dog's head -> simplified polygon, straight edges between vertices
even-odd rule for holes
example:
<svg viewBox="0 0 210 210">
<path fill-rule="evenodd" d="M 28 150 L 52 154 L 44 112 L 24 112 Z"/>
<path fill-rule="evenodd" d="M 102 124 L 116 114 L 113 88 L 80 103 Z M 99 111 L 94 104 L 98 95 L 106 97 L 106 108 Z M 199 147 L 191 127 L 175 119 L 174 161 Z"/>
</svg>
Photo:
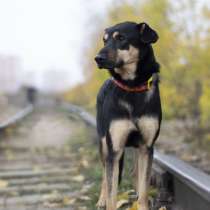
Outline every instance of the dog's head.
<svg viewBox="0 0 210 210">
<path fill-rule="evenodd" d="M 139 60 L 143 58 L 147 52 L 147 48 L 153 43 L 154 43 L 158 40 L 158 36 L 156 32 L 146 23 L 142 23 L 138 24 L 133 22 L 125 22 L 118 24 L 109 28 L 105 29 L 105 33 L 103 37 L 104 46 L 99 52 L 95 59 L 97 63 L 99 68 L 110 69 L 108 70 L 113 70 L 118 74 L 122 69 L 126 69 L 126 67 L 137 64 Z"/>
</svg>

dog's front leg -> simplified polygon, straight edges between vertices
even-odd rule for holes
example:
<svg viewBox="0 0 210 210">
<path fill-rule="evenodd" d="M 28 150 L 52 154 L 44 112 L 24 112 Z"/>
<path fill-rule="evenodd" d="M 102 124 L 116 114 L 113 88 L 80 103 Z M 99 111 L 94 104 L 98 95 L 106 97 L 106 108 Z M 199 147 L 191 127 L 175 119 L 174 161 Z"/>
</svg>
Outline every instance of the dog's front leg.
<svg viewBox="0 0 210 210">
<path fill-rule="evenodd" d="M 106 189 L 106 210 L 116 210 L 117 196 L 118 187 L 119 175 L 119 162 L 121 157 L 123 153 L 123 149 L 114 150 L 112 142 L 113 141 L 109 136 L 107 140 L 108 149 L 108 153 L 106 159 L 105 167 L 106 175 L 106 179 L 105 183 L 107 184 Z"/>
<path fill-rule="evenodd" d="M 148 199 L 148 195 L 150 179 L 151 170 L 153 155 L 153 148 L 149 148 L 145 145 L 146 146 L 142 146 L 139 150 L 138 163 L 138 193 L 139 199 L 138 197 L 139 207 L 140 205 L 139 210 L 149 210 Z"/>
<path fill-rule="evenodd" d="M 107 154 L 106 155 L 105 161 L 106 181 L 106 210 L 116 210 L 117 192 L 119 177 L 119 163 L 121 158 L 123 154 L 124 149 L 128 134 L 134 127 L 134 126 L 131 121 L 124 119 L 120 120 L 116 120 L 111 123 L 110 128 L 106 135 Z"/>
<path fill-rule="evenodd" d="M 103 168 L 103 175 L 101 187 L 101 191 L 100 194 L 99 199 L 96 205 L 98 208 L 102 208 L 105 207 L 106 203 L 106 175 L 105 160 L 108 152 L 106 143 L 106 139 L 105 137 L 101 139 L 99 150 L 100 152 L 101 160 Z"/>
<path fill-rule="evenodd" d="M 102 182 L 101 186 L 101 190 L 100 194 L 99 199 L 96 205 L 98 208 L 102 208 L 105 207 L 106 203 L 106 175 L 105 170 L 104 170 Z"/>
<path fill-rule="evenodd" d="M 116 159 L 118 158 L 114 158 L 113 162 L 107 161 L 106 167 L 107 165 L 106 176 L 107 182 L 107 186 L 106 199 L 107 197 L 106 204 L 106 210 L 116 210 L 117 196 L 118 186 L 119 168 L 119 160 Z"/>
</svg>

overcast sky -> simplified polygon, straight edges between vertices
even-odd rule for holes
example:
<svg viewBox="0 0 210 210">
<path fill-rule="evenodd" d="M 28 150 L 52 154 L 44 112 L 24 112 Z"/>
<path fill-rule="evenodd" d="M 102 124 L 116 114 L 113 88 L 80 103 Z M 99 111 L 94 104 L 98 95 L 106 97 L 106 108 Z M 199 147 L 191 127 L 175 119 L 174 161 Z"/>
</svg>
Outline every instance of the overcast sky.
<svg viewBox="0 0 210 210">
<path fill-rule="evenodd" d="M 87 1 L 83 0 L 0 0 L 0 54 L 9 54 L 18 55 L 23 61 L 24 71 L 31 72 L 36 72 L 36 78 L 41 78 L 44 72 L 54 69 L 61 69 L 69 79 L 69 85 L 82 80 L 80 54 L 83 47 L 83 43 L 86 42 L 85 37 L 88 31 L 91 27 L 88 24 L 91 17 L 95 16 L 95 17 L 103 15 L 106 7 L 111 0 L 103 0 L 103 4 L 98 0 L 91 0 Z M 41 84 L 43 80 L 40 80 L 38 85 L 44 85 Z"/>
<path fill-rule="evenodd" d="M 64 86 L 68 87 L 83 79 L 81 62 L 84 60 L 81 53 L 84 48 L 84 45 L 88 43 L 87 35 L 94 27 L 94 19 L 100 20 L 103 16 L 105 14 L 106 8 L 113 0 L 29 0 L 0 0 L 0 54 L 11 54 L 19 56 L 22 60 L 24 72 L 29 72 L 27 79 L 31 77 L 38 86 L 44 88 L 47 80 L 46 75 L 50 72 L 56 69 L 61 72 L 65 78 Z M 200 4 L 208 0 L 199 0 Z"/>
</svg>

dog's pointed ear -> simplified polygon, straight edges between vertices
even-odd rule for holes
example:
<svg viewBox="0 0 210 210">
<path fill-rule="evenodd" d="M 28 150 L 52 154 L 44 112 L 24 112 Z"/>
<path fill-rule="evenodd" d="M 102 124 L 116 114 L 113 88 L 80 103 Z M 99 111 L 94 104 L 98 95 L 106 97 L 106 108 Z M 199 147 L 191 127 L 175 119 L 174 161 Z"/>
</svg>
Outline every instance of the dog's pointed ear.
<svg viewBox="0 0 210 210">
<path fill-rule="evenodd" d="M 158 38 L 159 38 L 157 32 L 151 28 L 148 24 L 144 23 L 139 23 L 141 24 L 137 24 L 138 29 L 140 33 L 140 38 L 143 43 L 150 44 L 157 42 Z"/>
</svg>

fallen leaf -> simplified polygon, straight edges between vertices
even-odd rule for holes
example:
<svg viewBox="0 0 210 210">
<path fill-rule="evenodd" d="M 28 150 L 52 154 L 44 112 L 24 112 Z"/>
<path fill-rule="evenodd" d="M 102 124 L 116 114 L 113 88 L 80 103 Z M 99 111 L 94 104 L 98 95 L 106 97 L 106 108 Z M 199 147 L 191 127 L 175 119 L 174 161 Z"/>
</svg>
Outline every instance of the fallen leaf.
<svg viewBox="0 0 210 210">
<path fill-rule="evenodd" d="M 87 210 L 87 207 L 83 206 L 82 207 L 78 207 L 78 210 Z"/>
<path fill-rule="evenodd" d="M 47 200 L 47 202 L 57 202 L 55 203 L 61 202 L 63 198 L 62 197 L 57 191 L 53 191 L 52 193 L 48 194 L 42 196 L 44 200 Z"/>
<path fill-rule="evenodd" d="M 138 210 L 140 206 L 138 202 L 136 201 L 132 204 L 131 208 L 128 208 L 128 210 Z"/>
<path fill-rule="evenodd" d="M 83 147 L 81 147 L 77 150 L 81 153 L 85 151 L 85 148 Z"/>
<path fill-rule="evenodd" d="M 35 172 L 40 172 L 41 171 L 41 167 L 37 165 L 38 166 L 33 166 L 32 170 Z"/>
<path fill-rule="evenodd" d="M 164 205 L 164 207 L 159 208 L 159 210 L 167 210 L 167 209 Z"/>
<path fill-rule="evenodd" d="M 73 179 L 71 180 L 79 182 L 83 182 L 85 178 L 84 177 L 83 175 L 78 175 L 71 178 Z"/>
<path fill-rule="evenodd" d="M 75 203 L 76 199 L 72 198 L 74 199 L 72 199 L 68 197 L 64 197 L 63 200 L 63 205 L 67 206 L 65 205 L 71 205 Z"/>
<path fill-rule="evenodd" d="M 84 193 L 88 192 L 89 191 L 91 187 L 93 187 L 94 184 L 92 183 L 88 184 L 86 184 L 82 187 L 81 192 Z"/>
<path fill-rule="evenodd" d="M 81 162 L 81 164 L 84 168 L 88 168 L 89 166 L 89 164 L 87 160 L 83 159 Z"/>
<path fill-rule="evenodd" d="M 9 127 L 5 129 L 6 136 L 7 135 L 11 135 L 13 132 L 13 128 L 11 127 Z"/>
<path fill-rule="evenodd" d="M 118 200 L 128 200 L 129 198 L 129 193 L 127 192 L 122 193 L 118 194 L 117 199 Z"/>
<path fill-rule="evenodd" d="M 149 196 L 154 197 L 156 197 L 158 192 L 158 189 L 156 188 L 151 188 L 149 191 Z"/>
<path fill-rule="evenodd" d="M 11 191 L 10 193 L 9 191 L 9 196 L 13 196 L 14 197 L 15 196 L 19 196 L 19 192 L 15 191 Z"/>
<path fill-rule="evenodd" d="M 59 207 L 59 204 L 57 203 L 51 203 L 47 201 L 48 202 L 44 202 L 43 206 L 49 208 L 54 208 Z"/>
<path fill-rule="evenodd" d="M 15 158 L 14 153 L 9 149 L 8 148 L 5 152 L 5 153 L 7 160 L 14 160 Z"/>
<path fill-rule="evenodd" d="M 4 180 L 0 180 L 0 189 L 5 188 L 7 187 L 9 183 L 7 182 L 9 181 Z"/>
<path fill-rule="evenodd" d="M 129 202 L 128 200 L 119 200 L 117 203 L 117 209 L 125 205 L 126 204 L 130 203 Z"/>
<path fill-rule="evenodd" d="M 88 196 L 84 196 L 84 195 L 78 198 L 81 200 L 88 201 L 92 199 Z"/>
<path fill-rule="evenodd" d="M 118 194 L 118 200 L 123 199 L 125 199 L 129 200 L 130 198 L 135 196 L 136 198 L 136 194 L 134 190 L 131 190 Z"/>
</svg>

